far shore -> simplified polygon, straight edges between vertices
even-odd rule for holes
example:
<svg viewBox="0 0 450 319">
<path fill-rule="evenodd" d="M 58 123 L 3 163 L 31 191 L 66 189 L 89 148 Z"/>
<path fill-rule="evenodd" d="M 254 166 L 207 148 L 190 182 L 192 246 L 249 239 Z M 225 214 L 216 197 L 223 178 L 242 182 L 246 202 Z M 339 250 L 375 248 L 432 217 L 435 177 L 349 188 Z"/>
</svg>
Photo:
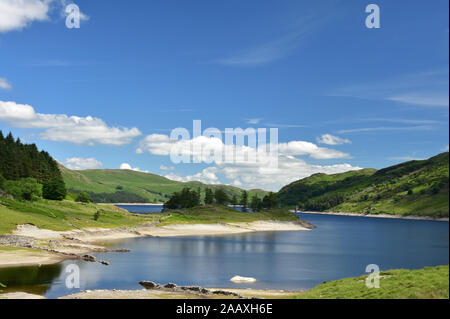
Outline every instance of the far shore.
<svg viewBox="0 0 450 319">
<path fill-rule="evenodd" d="M 9 267 L 40 265 L 58 263 L 67 259 L 78 259 L 87 253 L 109 251 L 102 243 L 130 238 L 145 237 L 166 237 L 189 236 L 213 236 L 255 232 L 278 231 L 299 231 L 310 230 L 307 225 L 290 222 L 272 221 L 254 221 L 256 222 L 237 223 L 191 224 L 178 224 L 159 226 L 152 224 L 146 224 L 138 226 L 107 229 L 103 228 L 90 228 L 63 232 L 40 229 L 32 225 L 19 225 L 11 237 L 11 244 L 7 246 L 14 248 L 3 252 L 0 245 L 0 268 Z M 39 241 L 41 246 L 34 246 L 32 250 L 14 246 L 14 235 L 34 241 Z M 8 241 L 8 235 L 3 235 L 3 241 Z M 49 243 L 53 245 L 51 251 L 47 249 Z"/>
<path fill-rule="evenodd" d="M 99 205 L 124 205 L 141 206 L 161 206 L 165 204 L 163 203 L 96 203 Z"/>
<path fill-rule="evenodd" d="M 385 218 L 396 219 L 419 220 L 436 221 L 443 222 L 449 222 L 449 217 L 441 217 L 437 218 L 429 216 L 423 216 L 411 215 L 403 216 L 405 215 L 382 214 L 367 214 L 357 213 L 335 212 L 326 212 L 304 211 L 297 211 L 296 214 L 318 214 L 322 215 L 345 216 L 367 217 L 372 218 Z M 291 212 L 295 212 L 295 210 L 291 210 Z"/>
</svg>

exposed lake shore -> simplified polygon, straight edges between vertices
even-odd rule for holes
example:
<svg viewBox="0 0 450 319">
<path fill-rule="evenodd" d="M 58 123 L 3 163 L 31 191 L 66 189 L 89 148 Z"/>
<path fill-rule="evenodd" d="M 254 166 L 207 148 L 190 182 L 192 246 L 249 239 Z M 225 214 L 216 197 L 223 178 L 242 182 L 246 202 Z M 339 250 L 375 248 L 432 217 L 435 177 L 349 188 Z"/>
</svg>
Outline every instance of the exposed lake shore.
<svg viewBox="0 0 450 319">
<path fill-rule="evenodd" d="M 101 243 L 129 238 L 144 237 L 206 236 L 212 236 L 265 231 L 295 231 L 308 230 L 315 227 L 305 222 L 256 221 L 245 223 L 186 224 L 177 224 L 161 226 L 150 224 L 146 224 L 139 226 L 107 229 L 103 228 L 88 228 L 80 230 L 65 231 L 61 232 L 41 229 L 31 225 L 19 225 L 12 235 L 0 235 L 0 268 L 9 267 L 41 265 L 57 263 L 67 259 L 83 259 L 92 261 L 86 254 L 94 252 L 109 252 Z"/>
</svg>

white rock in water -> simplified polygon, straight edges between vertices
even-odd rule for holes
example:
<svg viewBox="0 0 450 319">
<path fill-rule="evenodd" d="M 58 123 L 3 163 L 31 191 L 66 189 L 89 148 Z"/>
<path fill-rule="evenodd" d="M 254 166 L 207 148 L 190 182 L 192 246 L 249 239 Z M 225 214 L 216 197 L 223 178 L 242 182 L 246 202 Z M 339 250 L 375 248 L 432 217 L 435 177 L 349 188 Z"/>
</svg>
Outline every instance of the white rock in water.
<svg viewBox="0 0 450 319">
<path fill-rule="evenodd" d="M 238 282 L 243 282 L 250 283 L 258 281 L 254 278 L 248 277 L 235 276 L 231 278 L 230 281 L 240 283 Z"/>
</svg>

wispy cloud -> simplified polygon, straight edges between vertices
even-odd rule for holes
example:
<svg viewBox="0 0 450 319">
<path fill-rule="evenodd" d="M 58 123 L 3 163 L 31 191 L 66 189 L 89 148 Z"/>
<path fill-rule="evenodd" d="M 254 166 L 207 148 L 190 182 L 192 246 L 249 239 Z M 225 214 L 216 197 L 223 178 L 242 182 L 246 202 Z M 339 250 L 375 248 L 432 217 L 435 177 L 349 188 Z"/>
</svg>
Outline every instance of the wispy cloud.
<svg viewBox="0 0 450 319">
<path fill-rule="evenodd" d="M 246 120 L 247 124 L 255 125 L 260 123 L 263 120 L 260 118 L 250 118 L 252 119 L 248 119 Z"/>
<path fill-rule="evenodd" d="M 295 30 L 288 33 L 276 39 L 238 51 L 237 53 L 233 54 L 228 57 L 217 60 L 216 62 L 223 65 L 232 66 L 257 66 L 267 64 L 286 57 L 294 52 L 293 51 L 303 44 L 306 37 L 311 34 L 317 25 L 318 20 L 314 20 L 308 17 L 299 23 Z"/>
<path fill-rule="evenodd" d="M 6 78 L 4 78 L 0 77 L 0 88 L 5 90 L 9 90 L 12 89 L 12 85 L 10 84 Z"/>
<path fill-rule="evenodd" d="M 413 131 L 432 130 L 433 128 L 434 127 L 427 125 L 422 125 L 421 126 L 417 126 L 395 127 L 369 127 L 363 128 L 347 129 L 339 130 L 336 132 L 340 134 L 353 133 L 369 132 L 384 131 Z"/>
<path fill-rule="evenodd" d="M 449 107 L 449 93 L 448 68 L 443 69 L 402 75 L 384 79 L 377 82 L 353 85 L 340 88 L 329 94 L 331 96 L 353 97 L 363 99 L 383 100 L 412 105 L 434 107 Z"/>
</svg>

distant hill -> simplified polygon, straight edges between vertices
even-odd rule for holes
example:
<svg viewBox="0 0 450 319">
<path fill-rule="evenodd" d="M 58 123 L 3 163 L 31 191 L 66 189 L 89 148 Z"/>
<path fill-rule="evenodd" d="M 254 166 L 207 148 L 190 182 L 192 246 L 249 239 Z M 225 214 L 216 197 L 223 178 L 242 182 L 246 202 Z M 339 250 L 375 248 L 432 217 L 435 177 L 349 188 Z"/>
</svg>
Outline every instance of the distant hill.
<svg viewBox="0 0 450 319">
<path fill-rule="evenodd" d="M 383 213 L 407 215 L 415 215 L 449 217 L 449 152 L 438 155 L 427 160 L 411 161 L 379 170 L 371 169 L 366 169 L 331 175 L 321 174 L 316 174 L 292 183 L 282 188 L 277 195 L 282 205 L 287 206 L 298 206 L 303 209 L 319 211 L 333 211 L 367 213 L 378 214 Z"/>
<path fill-rule="evenodd" d="M 68 190 L 77 193 L 84 191 L 90 194 L 94 201 L 106 203 L 121 202 L 146 203 L 163 202 L 167 200 L 174 192 L 179 191 L 183 188 L 188 187 L 195 189 L 201 188 L 204 197 L 204 189 L 208 187 L 214 189 L 220 187 L 230 196 L 236 195 L 239 199 L 243 189 L 226 185 L 207 185 L 200 182 L 189 182 L 185 183 L 171 180 L 158 175 L 128 170 L 101 169 L 77 171 L 60 166 L 60 169 Z M 250 197 L 256 194 L 261 198 L 268 193 L 262 190 L 249 190 Z"/>
</svg>

